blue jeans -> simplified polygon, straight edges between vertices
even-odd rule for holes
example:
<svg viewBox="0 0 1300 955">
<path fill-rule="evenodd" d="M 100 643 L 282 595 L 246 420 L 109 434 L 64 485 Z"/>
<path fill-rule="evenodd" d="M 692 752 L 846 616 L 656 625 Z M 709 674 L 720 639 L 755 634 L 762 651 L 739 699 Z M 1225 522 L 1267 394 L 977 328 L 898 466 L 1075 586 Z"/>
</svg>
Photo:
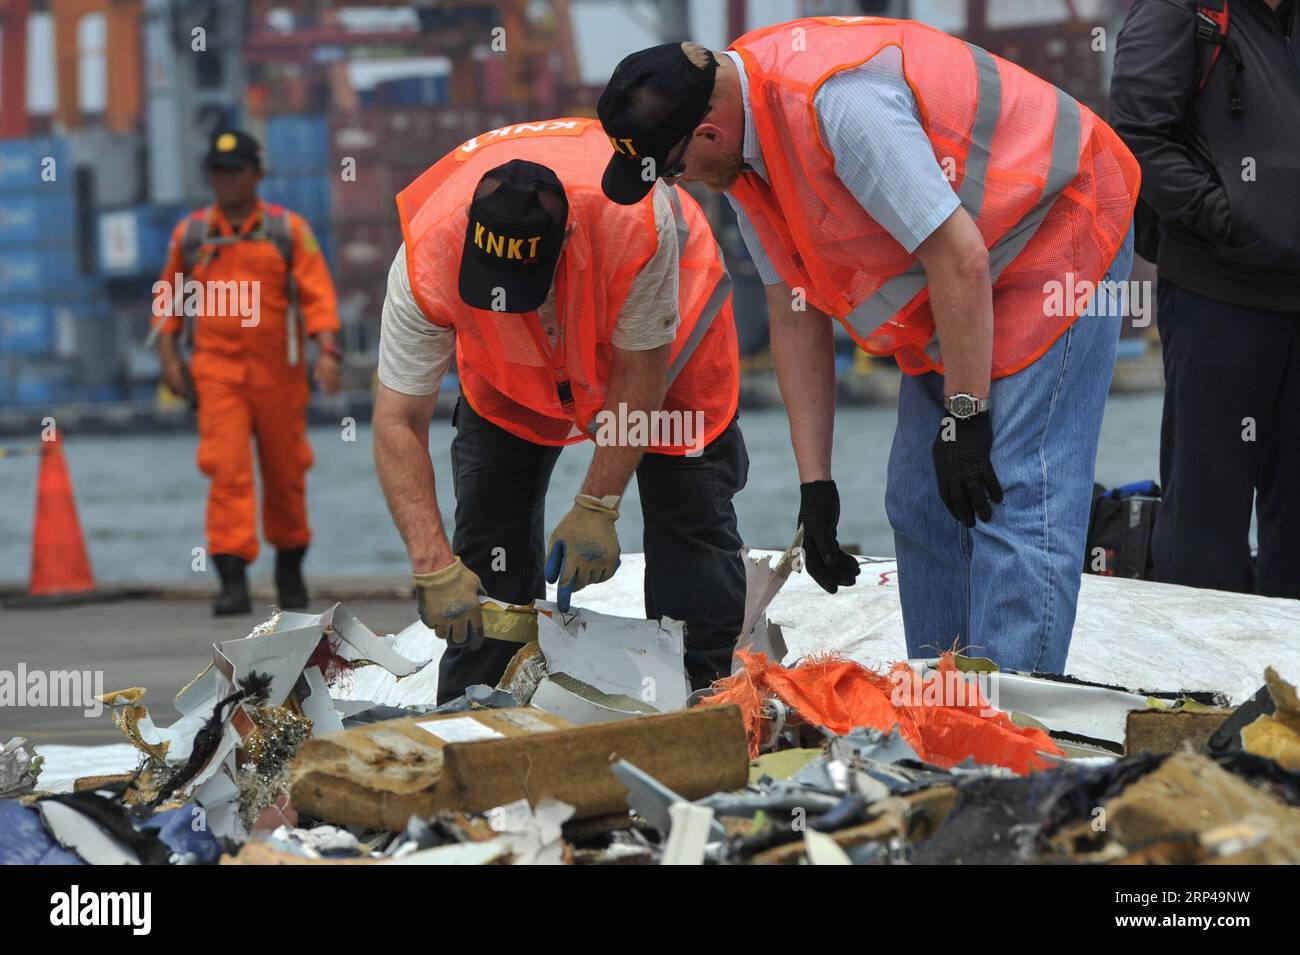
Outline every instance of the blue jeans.
<svg viewBox="0 0 1300 955">
<path fill-rule="evenodd" d="M 936 373 L 904 377 L 900 391 L 897 428 L 889 459 L 886 508 L 894 533 L 902 611 L 909 657 L 933 656 L 956 645 L 1009 669 L 1063 673 L 1077 607 L 1099 434 L 1114 364 L 1123 303 L 1102 286 L 1092 313 L 1081 316 L 1040 358 L 1018 373 L 992 381 L 990 411 L 994 433 L 991 459 L 1004 491 L 1004 502 L 993 506 L 993 519 L 967 530 L 946 510 L 938 494 L 931 448 L 943 418 L 943 377 Z M 1132 229 L 1105 275 L 1107 281 L 1126 282 L 1132 265 Z"/>
</svg>

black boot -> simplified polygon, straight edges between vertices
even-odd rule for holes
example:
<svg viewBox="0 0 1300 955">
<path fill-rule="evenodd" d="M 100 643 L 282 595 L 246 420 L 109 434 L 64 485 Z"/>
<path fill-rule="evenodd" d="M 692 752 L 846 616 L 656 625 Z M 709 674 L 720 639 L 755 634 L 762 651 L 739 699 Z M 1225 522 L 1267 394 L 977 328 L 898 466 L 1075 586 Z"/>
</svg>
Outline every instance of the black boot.
<svg viewBox="0 0 1300 955">
<path fill-rule="evenodd" d="M 233 555 L 217 554 L 211 556 L 220 578 L 221 589 L 212 606 L 214 616 L 246 614 L 252 612 L 246 572 L 247 563 L 241 558 Z"/>
<path fill-rule="evenodd" d="M 302 610 L 307 608 L 309 600 L 308 594 L 302 574 L 302 564 L 306 551 L 306 547 L 296 549 L 276 551 L 275 582 L 277 587 L 279 608 L 283 610 Z"/>
</svg>

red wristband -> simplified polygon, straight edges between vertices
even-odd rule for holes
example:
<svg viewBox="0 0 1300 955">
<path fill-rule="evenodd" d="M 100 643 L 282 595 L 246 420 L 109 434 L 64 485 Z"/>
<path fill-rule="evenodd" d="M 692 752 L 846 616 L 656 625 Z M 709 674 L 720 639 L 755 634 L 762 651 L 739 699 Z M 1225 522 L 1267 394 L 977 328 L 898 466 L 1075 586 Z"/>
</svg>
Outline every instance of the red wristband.
<svg viewBox="0 0 1300 955">
<path fill-rule="evenodd" d="M 331 356 L 337 360 L 342 361 L 343 357 L 343 352 L 337 345 L 330 344 L 320 346 L 320 350 L 322 354 Z"/>
</svg>

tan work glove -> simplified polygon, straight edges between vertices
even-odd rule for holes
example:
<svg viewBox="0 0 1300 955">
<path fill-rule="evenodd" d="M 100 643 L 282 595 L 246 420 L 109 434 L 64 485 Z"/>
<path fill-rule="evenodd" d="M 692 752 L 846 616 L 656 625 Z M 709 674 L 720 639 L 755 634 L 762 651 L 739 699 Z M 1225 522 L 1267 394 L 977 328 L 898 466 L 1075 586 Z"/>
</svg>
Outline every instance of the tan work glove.
<svg viewBox="0 0 1300 955">
<path fill-rule="evenodd" d="M 478 595 L 483 592 L 480 579 L 457 556 L 451 565 L 435 572 L 412 575 L 417 591 L 417 599 L 420 617 L 426 626 L 434 630 L 437 636 L 455 645 L 477 650 L 482 644 L 484 637 L 483 617 Z"/>
<path fill-rule="evenodd" d="M 575 505 L 556 527 L 549 540 L 545 575 L 548 583 L 558 583 L 557 603 L 560 611 L 569 611 L 571 594 L 590 584 L 602 582 L 612 576 L 619 564 L 619 545 L 614 525 L 618 517 L 617 495 L 600 498 L 580 493 L 575 499 Z"/>
</svg>

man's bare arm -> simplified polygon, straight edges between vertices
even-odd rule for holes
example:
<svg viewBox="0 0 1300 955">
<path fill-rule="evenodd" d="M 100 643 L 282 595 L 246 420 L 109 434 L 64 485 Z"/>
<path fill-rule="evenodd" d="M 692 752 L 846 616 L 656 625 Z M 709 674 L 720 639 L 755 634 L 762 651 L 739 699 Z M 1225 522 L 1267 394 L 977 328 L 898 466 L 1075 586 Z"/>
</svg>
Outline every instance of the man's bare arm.
<svg viewBox="0 0 1300 955">
<path fill-rule="evenodd" d="M 380 483 L 395 525 L 406 545 L 414 574 L 427 573 L 441 569 L 452 563 L 454 555 L 438 509 L 434 470 L 428 450 L 429 425 L 437 402 L 437 392 L 426 396 L 408 396 L 388 388 L 381 383 L 378 388 L 373 417 L 373 451 Z"/>
<path fill-rule="evenodd" d="M 666 379 L 671 351 L 671 343 L 639 352 L 614 348 L 614 357 L 603 410 L 609 411 L 617 417 L 621 403 L 628 412 L 639 411 L 647 414 L 660 410 L 667 387 Z M 628 447 L 622 434 L 613 442 L 599 442 L 580 492 L 596 497 L 623 494 L 644 451 L 645 447 Z"/>
<path fill-rule="evenodd" d="M 834 423 L 836 386 L 833 326 L 828 316 L 811 306 L 805 311 L 794 310 L 791 289 L 783 283 L 766 286 L 772 356 L 790 427 L 791 438 L 801 483 L 830 480 Z"/>
<path fill-rule="evenodd" d="M 916 253 L 926 272 L 932 309 L 943 358 L 945 394 L 966 393 L 982 398 L 990 394 L 993 321 L 992 293 L 988 254 L 978 227 L 964 209 L 959 208 L 916 248 Z"/>
</svg>

